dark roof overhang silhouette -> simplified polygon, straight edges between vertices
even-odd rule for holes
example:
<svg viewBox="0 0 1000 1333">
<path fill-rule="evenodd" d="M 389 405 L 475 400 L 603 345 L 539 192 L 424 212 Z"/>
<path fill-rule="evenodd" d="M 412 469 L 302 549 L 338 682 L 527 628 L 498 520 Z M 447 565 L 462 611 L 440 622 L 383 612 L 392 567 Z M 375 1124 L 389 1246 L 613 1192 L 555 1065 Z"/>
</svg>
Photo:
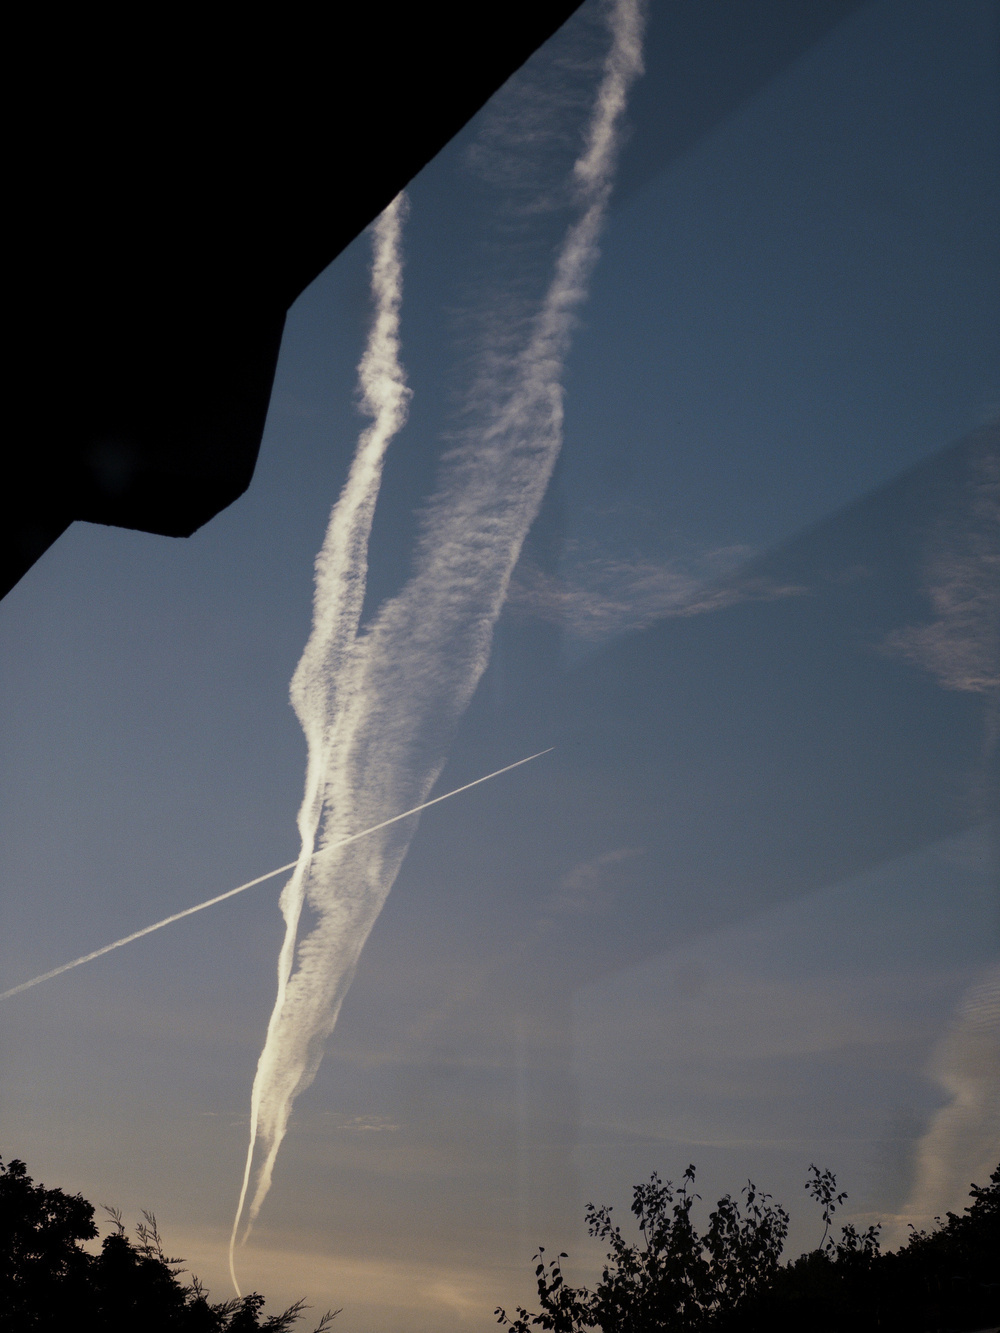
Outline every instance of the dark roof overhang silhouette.
<svg viewBox="0 0 1000 1333">
<path fill-rule="evenodd" d="M 7 165 L 9 252 L 8 440 L 0 496 L 0 597 L 76 518 L 174 536 L 188 536 L 243 493 L 254 473 L 286 311 L 298 295 L 374 218 L 512 74 L 578 7 L 581 0 L 515 0 L 477 5 L 450 0 L 308 7 L 300 0 L 262 10 L 189 2 L 126 8 L 104 4 L 25 8 L 8 24 L 9 76 L 19 87 Z M 669 41 L 649 53 L 648 75 L 636 88 L 636 112 L 648 98 L 642 155 L 624 159 L 617 194 L 627 195 L 679 156 L 867 0 L 777 0 L 716 0 L 711 4 L 669 5 Z"/>
<path fill-rule="evenodd" d="M 292 302 L 578 6 L 580 0 L 513 0 L 479 6 L 449 1 L 377 4 L 232 6 L 175 4 L 34 7 L 16 22 L 7 47 L 21 86 L 8 179 L 13 310 L 8 448 L 5 469 L 0 595 L 4 594 L 74 519 L 187 536 L 239 496 L 252 480 L 286 312 Z"/>
</svg>

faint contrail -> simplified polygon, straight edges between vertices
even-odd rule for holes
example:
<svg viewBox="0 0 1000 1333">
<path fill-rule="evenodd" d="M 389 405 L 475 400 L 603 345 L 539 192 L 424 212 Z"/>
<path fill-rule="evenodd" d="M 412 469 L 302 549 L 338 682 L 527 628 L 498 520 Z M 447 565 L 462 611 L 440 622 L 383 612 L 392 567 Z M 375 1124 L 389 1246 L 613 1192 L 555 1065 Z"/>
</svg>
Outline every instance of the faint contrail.
<svg viewBox="0 0 1000 1333">
<path fill-rule="evenodd" d="M 563 409 L 562 373 L 576 311 L 585 298 L 610 191 L 627 89 L 641 70 L 643 0 L 618 0 L 608 11 L 612 39 L 580 157 L 572 170 L 576 214 L 557 255 L 554 276 L 519 353 L 489 347 L 482 382 L 490 381 L 492 407 L 445 458 L 435 493 L 423 514 L 410 580 L 359 634 L 368 527 L 358 526 L 353 548 L 339 537 L 353 502 L 354 468 L 335 509 L 317 571 L 314 631 L 292 684 L 292 698 L 310 743 L 306 791 L 300 816 L 304 853 L 281 897 L 287 935 L 279 958 L 277 995 L 252 1092 L 250 1143 L 229 1251 L 232 1277 L 234 1249 L 252 1181 L 244 1241 L 270 1188 L 274 1164 L 296 1096 L 313 1082 L 359 956 L 403 861 L 413 830 L 395 828 L 350 848 L 340 843 L 345 828 L 376 822 L 380 813 L 424 799 L 443 768 L 448 743 L 487 665 L 494 627 L 526 534 L 538 512 L 561 445 Z M 396 329 L 378 365 L 393 384 L 402 384 Z M 302 906 L 308 901 L 315 922 L 302 940 L 297 936 Z M 374 505 L 377 478 L 365 494 Z M 253 1179 L 258 1139 L 263 1153 Z M 378 397 L 366 387 L 366 404 Z"/>
<path fill-rule="evenodd" d="M 293 861 L 225 892 L 181 911 L 67 963 L 0 993 L 0 1000 L 6 999 L 163 928 L 175 922 L 213 906 L 294 868 L 299 861 Z M 553 747 L 540 751 L 432 799 L 420 805 L 343 839 L 337 846 L 343 846 L 367 837 L 392 824 L 415 815 L 432 806 L 503 774 L 551 751 Z"/>
</svg>

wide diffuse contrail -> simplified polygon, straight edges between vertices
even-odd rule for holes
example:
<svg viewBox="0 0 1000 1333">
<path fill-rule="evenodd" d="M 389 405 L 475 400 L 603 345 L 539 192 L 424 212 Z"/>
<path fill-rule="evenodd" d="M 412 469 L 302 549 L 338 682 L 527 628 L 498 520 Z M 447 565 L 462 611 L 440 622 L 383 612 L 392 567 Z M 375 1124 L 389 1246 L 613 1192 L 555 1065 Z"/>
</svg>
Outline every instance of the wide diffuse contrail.
<svg viewBox="0 0 1000 1333">
<path fill-rule="evenodd" d="M 9 998 L 135 941 L 176 922 L 231 898 L 294 868 L 299 862 L 294 861 L 270 871 L 243 884 L 179 912 L 0 993 L 0 1000 Z M 549 748 L 492 772 L 368 828 L 344 838 L 338 846 L 343 846 L 371 835 L 392 824 L 418 814 L 430 807 L 501 775 L 551 751 L 553 747 Z"/>
<path fill-rule="evenodd" d="M 317 565 L 313 631 L 291 685 L 292 701 L 307 737 L 309 753 L 304 800 L 298 817 L 303 853 L 280 898 L 287 931 L 278 964 L 277 994 L 253 1087 L 249 1149 L 230 1245 L 230 1268 L 235 1286 L 234 1249 L 246 1207 L 245 1240 L 267 1194 L 295 1097 L 312 1084 L 363 947 L 394 881 L 413 835 L 414 824 L 397 825 L 349 846 L 342 840 L 349 829 L 377 824 L 385 813 L 424 801 L 444 765 L 448 744 L 488 662 L 494 626 L 525 537 L 540 508 L 562 441 L 563 395 L 561 379 L 576 311 L 585 298 L 609 197 L 628 87 L 641 71 L 643 0 L 617 0 L 608 13 L 612 40 L 572 184 L 576 213 L 557 255 L 554 276 L 519 353 L 487 347 L 483 374 L 492 406 L 445 457 L 435 493 L 424 511 L 410 580 L 360 632 L 368 543 L 386 445 L 405 422 L 408 393 L 399 358 L 399 313 L 401 297 L 400 208 L 397 201 L 377 223 L 374 234 L 373 291 L 377 313 L 360 369 L 364 406 L 374 423 L 364 432 L 344 490 L 335 506 Z M 307 903 L 314 923 L 302 939 L 298 927 Z"/>
</svg>

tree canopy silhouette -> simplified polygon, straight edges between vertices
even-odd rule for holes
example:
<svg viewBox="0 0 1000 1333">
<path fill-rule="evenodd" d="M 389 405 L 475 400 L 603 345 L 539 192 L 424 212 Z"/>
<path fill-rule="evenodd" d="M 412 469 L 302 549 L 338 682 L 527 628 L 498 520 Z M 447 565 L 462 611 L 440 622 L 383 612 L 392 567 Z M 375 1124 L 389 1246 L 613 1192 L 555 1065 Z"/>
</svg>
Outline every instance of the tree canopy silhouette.
<svg viewBox="0 0 1000 1333">
<path fill-rule="evenodd" d="M 14 1158 L 6 1166 L 0 1159 L 0 1327 L 13 1333 L 48 1333 L 57 1329 L 84 1328 L 99 1333 L 132 1329 L 156 1333 L 287 1333 L 303 1313 L 304 1303 L 299 1301 L 280 1314 L 263 1317 L 264 1297 L 257 1293 L 213 1304 L 196 1277 L 187 1286 L 180 1281 L 180 1259 L 166 1257 L 153 1213 L 144 1213 L 133 1242 L 127 1234 L 120 1213 L 109 1209 L 113 1229 L 95 1255 L 82 1246 L 98 1237 L 93 1205 L 81 1196 L 34 1184 L 23 1161 Z M 323 1333 L 337 1313 L 327 1312 L 314 1332 Z"/>
<path fill-rule="evenodd" d="M 611 1207 L 586 1206 L 588 1233 L 609 1246 L 600 1280 L 593 1289 L 570 1286 L 562 1271 L 564 1252 L 547 1262 L 542 1246 L 535 1257 L 539 1312 L 519 1307 L 513 1320 L 499 1307 L 497 1322 L 519 1333 L 538 1328 L 560 1333 L 793 1333 L 958 1333 L 1000 1323 L 1000 1165 L 986 1187 L 971 1186 L 972 1204 L 960 1215 L 952 1213 L 931 1232 L 913 1230 L 907 1244 L 896 1252 L 881 1252 L 878 1224 L 862 1232 L 847 1223 L 833 1239 L 833 1216 L 846 1197 L 832 1172 L 811 1166 L 805 1188 L 820 1206 L 824 1228 L 819 1248 L 786 1265 L 780 1262 L 788 1227 L 788 1214 L 749 1180 L 739 1199 L 726 1194 L 709 1215 L 707 1229 L 700 1235 L 693 1221 L 695 1167 L 689 1165 L 678 1188 L 653 1173 L 647 1183 L 634 1186 L 631 1210 L 637 1221 L 641 1239 L 630 1243 L 613 1222 Z"/>
</svg>

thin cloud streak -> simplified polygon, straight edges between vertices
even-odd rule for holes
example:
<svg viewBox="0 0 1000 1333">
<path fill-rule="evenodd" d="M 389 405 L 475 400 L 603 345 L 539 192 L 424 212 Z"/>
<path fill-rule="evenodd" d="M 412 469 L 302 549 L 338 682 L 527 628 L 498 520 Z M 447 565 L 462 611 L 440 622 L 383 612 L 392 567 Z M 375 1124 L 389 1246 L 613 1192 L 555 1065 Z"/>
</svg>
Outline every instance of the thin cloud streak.
<svg viewBox="0 0 1000 1333">
<path fill-rule="evenodd" d="M 186 917 L 206 909 L 279 875 L 295 866 L 297 862 L 292 862 L 196 905 L 183 910 L 144 928 L 0 993 L 0 1000 L 9 998 L 135 941 Z"/>
<path fill-rule="evenodd" d="M 425 798 L 443 767 L 448 743 L 487 665 L 494 627 L 527 532 L 538 511 L 562 442 L 563 401 L 562 372 L 577 309 L 585 298 L 608 202 L 627 91 L 641 70 L 642 0 L 618 0 L 608 15 L 612 38 L 581 156 L 572 170 L 577 213 L 558 254 L 553 278 L 520 354 L 483 356 L 493 378 L 492 409 L 481 410 L 443 461 L 438 488 L 423 514 L 411 580 L 359 634 L 369 531 L 381 466 L 361 466 L 367 433 L 334 514 L 317 570 L 314 632 L 292 684 L 292 696 L 310 744 L 306 789 L 300 819 L 304 854 L 281 898 L 287 933 L 279 961 L 278 992 L 253 1090 L 251 1144 L 232 1240 L 234 1245 L 248 1197 L 244 1241 L 270 1188 L 273 1167 L 296 1096 L 312 1084 L 363 947 L 400 868 L 414 830 L 399 827 L 351 848 L 337 846 L 346 827 L 376 823 L 381 813 Z M 375 246 L 395 247 L 396 262 L 383 267 L 392 280 L 376 291 L 380 311 L 388 309 L 380 351 L 372 351 L 381 327 L 377 319 L 365 360 L 373 371 L 365 405 L 385 403 L 384 444 L 405 417 L 405 386 L 398 358 L 399 233 L 380 221 Z M 311 910 L 312 928 L 299 939 L 303 908 Z"/>
<path fill-rule="evenodd" d="M 288 863 L 225 892 L 181 911 L 67 963 L 0 993 L 0 1000 L 6 999 L 102 956 L 189 916 L 204 910 L 284 873 L 298 865 L 298 861 Z M 552 746 L 423 803 L 418 806 L 382 821 L 378 824 L 342 839 L 338 846 L 344 846 L 367 837 L 393 824 L 416 815 L 428 808 L 503 774 L 551 751 Z"/>
<path fill-rule="evenodd" d="M 553 576 L 527 560 L 521 562 L 513 577 L 505 611 L 514 618 L 535 620 L 559 625 L 565 633 L 582 642 L 591 643 L 645 628 L 669 617 L 688 617 L 715 612 L 748 601 L 768 601 L 805 595 L 809 589 L 797 584 L 780 583 L 766 576 L 738 571 L 750 553 L 746 547 L 724 547 L 688 560 L 628 559 L 568 544 L 566 569 Z"/>
<path fill-rule="evenodd" d="M 987 428 L 969 463 L 969 474 L 957 502 L 941 517 L 932 536 L 925 569 L 926 594 L 935 615 L 929 623 L 897 630 L 885 640 L 885 649 L 929 671 L 943 688 L 995 696 L 1000 689 L 1000 428 Z"/>
</svg>

